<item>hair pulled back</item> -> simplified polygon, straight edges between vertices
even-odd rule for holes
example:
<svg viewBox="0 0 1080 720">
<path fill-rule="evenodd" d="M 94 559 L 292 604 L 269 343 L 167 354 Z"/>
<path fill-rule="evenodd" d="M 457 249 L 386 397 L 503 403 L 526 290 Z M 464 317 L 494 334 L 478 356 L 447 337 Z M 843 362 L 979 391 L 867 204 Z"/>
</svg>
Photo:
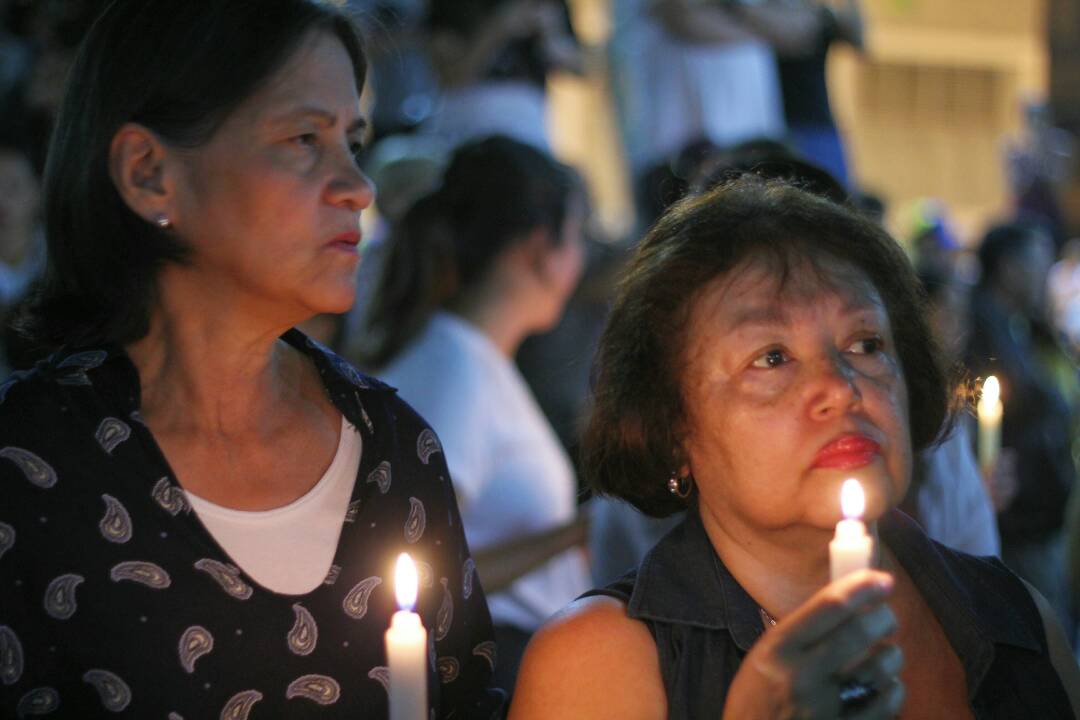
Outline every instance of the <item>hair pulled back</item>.
<svg viewBox="0 0 1080 720">
<path fill-rule="evenodd" d="M 464 144 L 453 154 L 439 187 L 416 202 L 391 232 L 390 250 L 366 324 L 373 340 L 373 348 L 363 359 L 365 364 L 376 369 L 386 365 L 418 335 L 436 310 L 447 306 L 485 280 L 497 257 L 537 228 L 548 229 L 554 243 L 561 243 L 561 230 L 572 198 L 581 188 L 576 172 L 531 146 L 503 136 L 494 136 Z"/>
</svg>

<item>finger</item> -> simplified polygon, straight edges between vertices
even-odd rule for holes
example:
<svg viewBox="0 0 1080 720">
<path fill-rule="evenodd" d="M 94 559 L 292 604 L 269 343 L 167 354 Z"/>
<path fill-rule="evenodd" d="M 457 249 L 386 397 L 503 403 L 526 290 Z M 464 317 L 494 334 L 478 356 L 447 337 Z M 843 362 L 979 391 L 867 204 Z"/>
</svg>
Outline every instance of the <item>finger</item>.
<svg viewBox="0 0 1080 720">
<path fill-rule="evenodd" d="M 871 684 L 877 687 L 884 687 L 886 683 L 899 674 L 904 662 L 902 651 L 897 645 L 890 643 L 880 645 L 866 658 L 842 675 L 850 677 L 863 684 Z"/>
<path fill-rule="evenodd" d="M 893 678 L 880 688 L 878 693 L 866 706 L 850 712 L 845 712 L 840 715 L 844 720 L 881 720 L 897 717 L 902 707 L 906 692 L 902 682 L 897 678 Z"/>
<path fill-rule="evenodd" d="M 796 649 L 806 648 L 818 642 L 857 613 L 870 606 L 883 601 L 892 590 L 893 578 L 886 573 L 873 570 L 862 570 L 835 581 L 819 591 L 781 623 L 784 627 L 783 638 L 778 640 L 789 648 Z"/>
<path fill-rule="evenodd" d="M 867 660 L 881 641 L 897 629 L 897 620 L 890 607 L 883 603 L 855 615 L 839 626 L 835 630 L 804 653 L 803 658 L 808 667 L 821 678 L 841 674 Z"/>
</svg>

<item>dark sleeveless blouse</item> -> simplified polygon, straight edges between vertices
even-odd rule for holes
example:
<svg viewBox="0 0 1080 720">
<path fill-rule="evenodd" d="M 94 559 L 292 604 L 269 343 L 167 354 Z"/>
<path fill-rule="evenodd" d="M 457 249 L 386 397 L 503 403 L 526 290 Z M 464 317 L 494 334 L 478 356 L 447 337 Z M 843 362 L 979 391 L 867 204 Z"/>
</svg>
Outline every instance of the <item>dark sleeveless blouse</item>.
<svg viewBox="0 0 1080 720">
<path fill-rule="evenodd" d="M 996 558 L 977 558 L 950 549 L 928 538 L 912 519 L 895 510 L 879 522 L 880 537 L 895 554 L 934 613 L 964 667 L 972 710 L 977 719 L 1070 718 L 1074 717 L 1063 684 L 1052 665 L 1041 616 L 1025 585 Z M 647 555 L 637 570 L 606 587 L 586 594 L 612 596 L 627 604 L 629 616 L 645 623 L 656 641 L 662 678 L 667 694 L 669 719 L 718 717 L 724 706 L 728 689 L 745 655 L 764 631 L 758 605 L 738 583 L 717 556 L 696 513 L 689 513 L 686 520 L 664 537 Z"/>
</svg>

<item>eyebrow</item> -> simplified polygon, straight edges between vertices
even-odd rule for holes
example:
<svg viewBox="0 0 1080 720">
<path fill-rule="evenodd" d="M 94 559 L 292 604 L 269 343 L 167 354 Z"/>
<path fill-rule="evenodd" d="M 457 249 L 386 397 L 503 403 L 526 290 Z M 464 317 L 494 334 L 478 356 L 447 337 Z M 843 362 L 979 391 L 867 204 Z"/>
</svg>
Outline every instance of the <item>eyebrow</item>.
<svg viewBox="0 0 1080 720">
<path fill-rule="evenodd" d="M 327 127 L 334 127 L 337 123 L 337 115 L 322 108 L 311 106 L 303 106 L 289 111 L 272 119 L 271 123 L 278 124 L 305 118 L 314 118 L 321 124 Z M 346 133 L 353 133 L 365 130 L 369 124 L 364 117 L 357 117 L 346 129 Z"/>
<path fill-rule="evenodd" d="M 791 324 L 790 314 L 777 303 L 768 305 L 748 306 L 739 310 L 727 325 L 727 329 L 729 332 L 741 329 L 746 326 L 781 326 Z M 875 310 L 874 305 L 847 299 L 841 307 L 841 313 L 845 315 L 854 315 L 873 314 Z"/>
</svg>

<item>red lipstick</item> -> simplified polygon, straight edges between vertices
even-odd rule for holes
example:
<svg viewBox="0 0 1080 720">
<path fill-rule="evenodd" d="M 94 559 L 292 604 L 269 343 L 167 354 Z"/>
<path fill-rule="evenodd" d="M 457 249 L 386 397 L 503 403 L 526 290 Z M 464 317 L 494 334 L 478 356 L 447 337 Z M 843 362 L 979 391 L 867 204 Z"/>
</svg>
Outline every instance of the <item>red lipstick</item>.
<svg viewBox="0 0 1080 720">
<path fill-rule="evenodd" d="M 845 470 L 857 468 L 867 465 L 880 455 L 880 446 L 876 442 L 861 434 L 845 434 L 831 441 L 821 448 L 816 455 L 812 464 L 812 468 L 837 469 Z"/>
</svg>

